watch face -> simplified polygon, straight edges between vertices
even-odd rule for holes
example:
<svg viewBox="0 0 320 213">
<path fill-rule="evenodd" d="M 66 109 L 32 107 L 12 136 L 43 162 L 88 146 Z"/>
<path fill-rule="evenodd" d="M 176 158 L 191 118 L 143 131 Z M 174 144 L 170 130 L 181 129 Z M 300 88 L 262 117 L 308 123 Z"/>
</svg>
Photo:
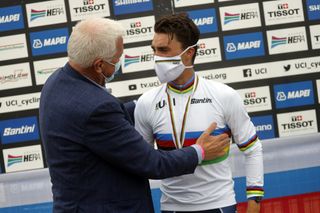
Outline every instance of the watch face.
<svg viewBox="0 0 320 213">
<path fill-rule="evenodd" d="M 260 203 L 262 199 L 262 197 L 260 195 L 259 197 L 255 197 L 255 199 L 254 200 L 258 203 Z"/>
</svg>

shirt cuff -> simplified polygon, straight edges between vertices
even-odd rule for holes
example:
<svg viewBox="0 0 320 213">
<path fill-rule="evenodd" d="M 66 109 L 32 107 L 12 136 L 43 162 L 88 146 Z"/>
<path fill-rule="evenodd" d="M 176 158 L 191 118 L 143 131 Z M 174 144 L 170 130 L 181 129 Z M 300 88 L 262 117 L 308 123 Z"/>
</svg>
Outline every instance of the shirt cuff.
<svg viewBox="0 0 320 213">
<path fill-rule="evenodd" d="M 201 164 L 204 159 L 204 152 L 203 148 L 199 145 L 198 144 L 194 144 L 190 146 L 192 147 L 196 150 L 198 157 L 198 164 Z"/>
</svg>

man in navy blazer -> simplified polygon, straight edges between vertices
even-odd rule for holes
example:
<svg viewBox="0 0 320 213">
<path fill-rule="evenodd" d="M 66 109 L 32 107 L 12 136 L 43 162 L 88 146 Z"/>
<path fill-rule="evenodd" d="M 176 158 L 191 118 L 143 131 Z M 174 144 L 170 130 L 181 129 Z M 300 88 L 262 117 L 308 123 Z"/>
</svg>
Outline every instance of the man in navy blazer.
<svg viewBox="0 0 320 213">
<path fill-rule="evenodd" d="M 68 45 L 69 62 L 50 76 L 42 90 L 40 105 L 40 128 L 52 183 L 53 201 L 53 212 L 60 213 L 86 212 L 91 213 L 145 213 L 154 212 L 148 178 L 158 179 L 192 173 L 200 162 L 204 159 L 212 159 L 223 155 L 223 149 L 227 146 L 229 139 L 227 135 L 215 136 L 209 136 L 215 127 L 214 123 L 198 140 L 197 144 L 192 147 L 167 152 L 156 150 L 144 141 L 134 128 L 131 120 L 124 106 L 105 89 L 105 81 L 110 81 L 119 67 L 119 63 L 123 50 L 123 29 L 119 23 L 108 19 L 98 18 L 90 18 L 77 24 L 70 37 Z"/>
</svg>

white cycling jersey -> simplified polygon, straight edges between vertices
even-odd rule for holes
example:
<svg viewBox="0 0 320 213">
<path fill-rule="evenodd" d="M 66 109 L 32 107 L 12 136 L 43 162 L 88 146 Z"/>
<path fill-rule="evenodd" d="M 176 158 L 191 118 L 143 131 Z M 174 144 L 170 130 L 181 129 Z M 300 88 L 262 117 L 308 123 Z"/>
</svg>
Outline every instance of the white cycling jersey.
<svg viewBox="0 0 320 213">
<path fill-rule="evenodd" d="M 232 135 L 234 141 L 245 155 L 246 159 L 246 164 L 244 168 L 246 172 L 247 197 L 259 196 L 263 196 L 263 170 L 262 147 L 260 142 L 256 134 L 255 128 L 250 119 L 243 105 L 242 100 L 236 91 L 227 85 L 217 82 L 206 80 L 195 75 L 195 79 L 187 89 L 182 91 L 177 90 L 168 84 L 164 84 L 145 93 L 138 99 L 135 111 L 135 127 L 149 143 L 156 144 L 158 149 L 169 150 L 180 148 L 194 144 L 203 131 L 213 122 L 217 122 L 217 128 L 213 134 L 215 135 L 225 133 Z M 224 207 L 232 205 L 236 203 L 230 164 L 228 159 L 229 153 L 229 148 L 224 156 L 208 161 L 204 161 L 198 166 L 193 174 L 179 176 L 162 180 L 161 191 L 162 191 L 161 204 L 161 210 L 176 211 L 196 211 L 212 209 Z"/>
</svg>

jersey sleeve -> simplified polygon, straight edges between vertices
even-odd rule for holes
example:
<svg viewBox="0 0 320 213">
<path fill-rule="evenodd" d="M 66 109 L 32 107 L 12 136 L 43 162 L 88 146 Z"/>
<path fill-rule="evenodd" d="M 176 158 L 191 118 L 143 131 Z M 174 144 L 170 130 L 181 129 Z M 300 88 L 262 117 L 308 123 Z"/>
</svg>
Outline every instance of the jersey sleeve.
<svg viewBox="0 0 320 213">
<path fill-rule="evenodd" d="M 153 145 L 154 145 L 154 141 L 152 125 L 149 117 L 151 113 L 149 108 L 145 105 L 147 105 L 144 100 L 145 96 L 141 96 L 137 101 L 134 113 L 135 121 L 135 128 L 143 137 L 147 142 Z"/>
<path fill-rule="evenodd" d="M 225 115 L 227 124 L 231 130 L 233 137 L 234 141 L 237 145 L 239 149 L 243 152 L 245 156 L 246 178 L 246 190 L 247 198 L 259 196 L 263 196 L 264 194 L 263 186 L 264 182 L 263 167 L 263 162 L 262 145 L 256 133 L 255 127 L 251 121 L 249 116 L 244 107 L 243 102 L 239 94 L 235 90 L 231 89 L 229 98 L 227 97 L 225 108 L 226 110 Z"/>
</svg>

